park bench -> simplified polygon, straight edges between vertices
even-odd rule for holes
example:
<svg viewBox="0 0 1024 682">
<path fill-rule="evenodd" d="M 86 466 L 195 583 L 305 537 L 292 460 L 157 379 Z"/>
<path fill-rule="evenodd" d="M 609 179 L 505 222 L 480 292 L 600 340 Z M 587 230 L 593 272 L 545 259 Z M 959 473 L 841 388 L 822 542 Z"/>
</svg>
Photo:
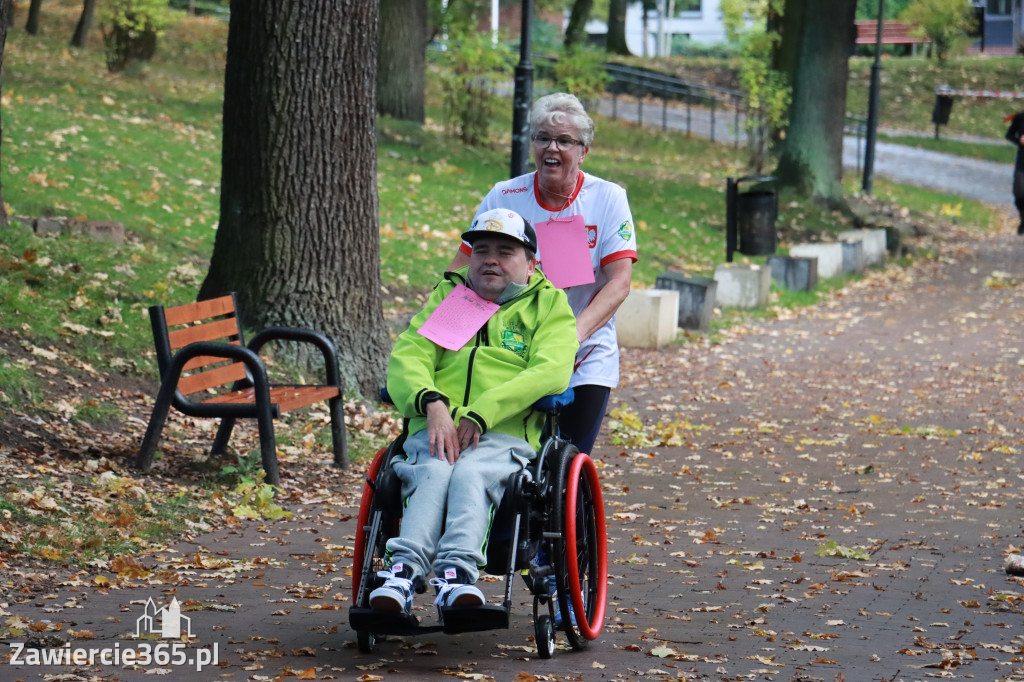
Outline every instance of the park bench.
<svg viewBox="0 0 1024 682">
<path fill-rule="evenodd" d="M 882 44 L 914 45 L 931 43 L 929 38 L 912 35 L 912 28 L 902 22 L 892 21 L 883 21 L 881 40 Z M 874 45 L 877 41 L 877 20 L 857 20 L 856 25 L 856 45 Z"/>
<path fill-rule="evenodd" d="M 268 482 L 276 486 L 280 483 L 273 423 L 282 413 L 321 402 L 328 402 L 335 464 L 347 465 L 347 450 L 342 400 L 343 388 L 334 344 L 322 333 L 295 327 L 274 327 L 261 330 L 246 346 L 237 310 L 237 298 L 233 293 L 222 297 L 170 308 L 157 305 L 149 308 L 161 383 L 143 442 L 136 459 L 136 467 L 148 471 L 171 405 L 187 416 L 222 419 L 211 449 L 211 454 L 224 454 L 236 420 L 240 418 L 257 419 L 263 468 Z M 326 384 L 271 384 L 260 351 L 271 340 L 313 344 L 322 353 L 325 365 Z"/>
</svg>

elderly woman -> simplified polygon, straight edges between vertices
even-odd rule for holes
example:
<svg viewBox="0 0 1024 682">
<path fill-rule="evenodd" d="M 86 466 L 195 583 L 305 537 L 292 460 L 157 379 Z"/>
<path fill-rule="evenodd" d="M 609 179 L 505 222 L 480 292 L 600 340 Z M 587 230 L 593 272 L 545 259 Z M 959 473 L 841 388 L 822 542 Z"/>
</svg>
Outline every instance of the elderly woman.
<svg viewBox="0 0 1024 682">
<path fill-rule="evenodd" d="M 566 293 L 576 318 L 577 336 L 580 344 L 570 385 L 575 391 L 575 402 L 564 410 L 560 421 L 564 436 L 585 453 L 591 452 L 606 410 L 611 389 L 617 385 L 619 376 L 619 357 L 614 313 L 629 293 L 633 264 L 637 259 L 636 235 L 625 191 L 621 186 L 584 172 L 580 168 L 587 155 L 594 136 L 594 124 L 577 98 L 569 93 L 554 93 L 536 100 L 530 116 L 532 147 L 536 171 L 496 184 L 485 197 L 476 214 L 502 207 L 517 212 L 533 224 L 581 216 L 586 229 L 594 282 L 566 288 Z M 449 268 L 453 270 L 468 263 L 470 248 L 464 243 Z"/>
</svg>

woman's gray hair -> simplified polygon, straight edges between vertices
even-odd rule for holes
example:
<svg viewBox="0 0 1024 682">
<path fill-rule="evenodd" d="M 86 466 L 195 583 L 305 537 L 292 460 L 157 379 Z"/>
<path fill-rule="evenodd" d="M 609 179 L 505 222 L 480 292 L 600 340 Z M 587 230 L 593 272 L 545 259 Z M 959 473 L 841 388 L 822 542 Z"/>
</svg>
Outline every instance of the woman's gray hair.
<svg viewBox="0 0 1024 682">
<path fill-rule="evenodd" d="M 593 121 L 586 112 L 583 106 L 577 97 L 569 93 L 561 92 L 547 95 L 536 100 L 531 112 L 529 120 L 531 135 L 536 134 L 541 124 L 558 125 L 567 119 L 577 129 L 580 139 L 584 146 L 589 148 L 593 141 L 595 127 Z"/>
</svg>

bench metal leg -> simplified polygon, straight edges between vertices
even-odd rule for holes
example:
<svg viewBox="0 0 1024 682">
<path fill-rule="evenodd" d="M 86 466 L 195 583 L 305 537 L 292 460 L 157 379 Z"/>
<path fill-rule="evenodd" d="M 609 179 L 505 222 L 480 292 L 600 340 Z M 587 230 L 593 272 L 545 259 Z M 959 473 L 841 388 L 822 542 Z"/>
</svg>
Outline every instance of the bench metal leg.
<svg viewBox="0 0 1024 682">
<path fill-rule="evenodd" d="M 226 417 L 222 419 L 210 451 L 212 455 L 223 455 L 227 453 L 227 446 L 235 424 L 237 419 L 231 417 Z"/>
<path fill-rule="evenodd" d="M 347 443 L 347 435 L 344 423 L 344 414 L 342 397 L 339 397 L 329 400 L 329 408 L 331 424 L 331 429 L 334 457 L 334 464 L 342 469 L 347 468 L 349 463 Z"/>
<path fill-rule="evenodd" d="M 174 389 L 174 385 L 162 384 L 158 392 L 151 417 L 141 446 L 136 458 L 135 467 L 143 471 L 149 471 L 154 453 L 159 443 L 162 430 L 168 416 Z"/>
<path fill-rule="evenodd" d="M 272 418 L 269 407 L 262 408 L 258 417 L 258 427 L 261 452 L 262 465 L 266 475 L 266 483 L 277 486 L 281 485 L 276 451 L 276 443 Z"/>
</svg>

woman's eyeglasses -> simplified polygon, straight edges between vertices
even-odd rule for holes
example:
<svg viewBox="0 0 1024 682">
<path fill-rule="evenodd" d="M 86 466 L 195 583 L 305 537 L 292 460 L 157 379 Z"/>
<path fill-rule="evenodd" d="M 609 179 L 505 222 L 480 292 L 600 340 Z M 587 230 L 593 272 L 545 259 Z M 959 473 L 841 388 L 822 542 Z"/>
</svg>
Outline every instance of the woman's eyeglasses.
<svg viewBox="0 0 1024 682">
<path fill-rule="evenodd" d="M 578 145 L 583 145 L 583 142 L 566 135 L 553 138 L 548 135 L 543 133 L 539 133 L 532 136 L 531 138 L 535 146 L 542 149 L 546 148 L 553 142 L 560 151 L 567 151 Z"/>
</svg>

